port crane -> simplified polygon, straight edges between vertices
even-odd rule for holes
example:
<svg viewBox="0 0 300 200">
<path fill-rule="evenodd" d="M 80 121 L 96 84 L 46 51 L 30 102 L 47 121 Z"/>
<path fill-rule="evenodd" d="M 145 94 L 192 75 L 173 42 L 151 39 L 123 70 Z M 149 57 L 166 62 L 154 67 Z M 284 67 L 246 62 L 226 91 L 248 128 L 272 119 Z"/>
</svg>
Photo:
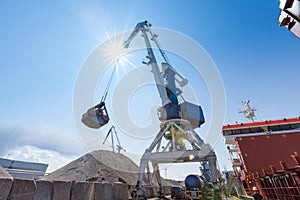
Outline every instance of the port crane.
<svg viewBox="0 0 300 200">
<path fill-rule="evenodd" d="M 145 173 L 148 173 L 149 184 L 153 184 L 156 177 L 159 187 L 158 195 L 163 198 L 163 188 L 158 164 L 165 163 L 200 162 L 208 162 L 213 184 L 217 183 L 218 173 L 216 163 L 217 159 L 215 153 L 209 144 L 205 143 L 194 130 L 202 125 L 205 121 L 201 106 L 185 101 L 179 103 L 178 97 L 182 95 L 182 90 L 178 87 L 183 87 L 188 84 L 188 80 L 186 79 L 171 65 L 167 56 L 157 40 L 158 35 L 151 32 L 151 25 L 146 20 L 137 24 L 132 32 L 124 43 L 124 48 L 129 48 L 131 42 L 140 32 L 146 46 L 148 62 L 142 63 L 151 67 L 151 71 L 154 77 L 157 89 L 163 105 L 158 109 L 159 119 L 161 122 L 160 129 L 156 136 L 141 158 L 140 162 L 139 173 L 135 191 L 132 193 L 134 199 L 145 199 L 146 195 L 142 184 Z M 160 65 L 157 62 L 151 43 L 155 45 L 162 57 L 163 61 Z M 149 166 L 152 163 L 153 172 L 151 177 Z M 166 142 L 165 146 L 161 145 Z"/>
<path fill-rule="evenodd" d="M 111 135 L 111 139 L 112 147 L 113 152 L 115 152 L 114 138 L 114 134 L 116 139 L 118 143 L 119 144 L 116 144 L 117 153 L 120 154 L 120 153 L 122 149 L 125 153 L 126 151 L 121 145 L 119 139 L 117 135 L 117 130 L 116 132 L 115 126 L 112 126 L 109 130 L 103 142 L 103 146 L 107 140 L 109 136 L 110 135 Z"/>
</svg>

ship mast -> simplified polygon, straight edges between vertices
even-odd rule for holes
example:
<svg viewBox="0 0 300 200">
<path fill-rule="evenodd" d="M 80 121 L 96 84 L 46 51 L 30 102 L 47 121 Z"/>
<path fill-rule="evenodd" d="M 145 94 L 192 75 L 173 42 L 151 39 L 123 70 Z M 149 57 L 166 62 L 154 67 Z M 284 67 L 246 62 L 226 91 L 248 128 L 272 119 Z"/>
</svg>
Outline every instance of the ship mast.
<svg viewBox="0 0 300 200">
<path fill-rule="evenodd" d="M 239 111 L 239 113 L 243 113 L 245 118 L 251 122 L 255 122 L 255 118 L 256 118 L 255 112 L 258 111 L 254 108 L 253 108 L 249 105 L 250 101 L 250 100 L 246 101 L 241 101 L 241 103 L 242 103 L 244 107 L 243 106 L 243 110 Z"/>
</svg>

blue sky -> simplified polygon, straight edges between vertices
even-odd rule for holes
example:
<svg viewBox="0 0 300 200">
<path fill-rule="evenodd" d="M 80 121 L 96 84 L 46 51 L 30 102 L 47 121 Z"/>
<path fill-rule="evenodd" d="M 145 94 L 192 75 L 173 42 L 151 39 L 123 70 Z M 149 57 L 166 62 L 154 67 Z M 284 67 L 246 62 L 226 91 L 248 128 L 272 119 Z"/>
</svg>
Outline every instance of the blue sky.
<svg viewBox="0 0 300 200">
<path fill-rule="evenodd" d="M 234 0 L 223 2 L 215 1 L 170 1 L 96 1 L 88 1 L 0 1 L 0 15 L 1 33 L 0 60 L 1 72 L 0 77 L 1 105 L 0 128 L 1 144 L 0 153 L 5 158 L 9 153 L 14 155 L 10 158 L 33 159 L 41 161 L 47 161 L 47 157 L 40 154 L 33 156 L 33 152 L 45 150 L 52 152 L 54 156 L 59 154 L 62 160 L 70 160 L 77 156 L 84 154 L 86 150 L 81 145 L 75 130 L 72 107 L 74 83 L 81 66 L 93 50 L 102 42 L 107 39 L 107 35 L 113 35 L 133 28 L 139 22 L 147 19 L 156 27 L 161 27 L 175 30 L 189 36 L 205 48 L 217 66 L 223 79 L 226 92 L 226 116 L 224 124 L 245 121 L 241 115 L 237 113 L 241 106 L 240 101 L 250 99 L 253 106 L 258 110 L 257 114 L 258 120 L 276 119 L 299 116 L 300 107 L 298 101 L 300 96 L 297 91 L 299 71 L 299 65 L 297 61 L 300 48 L 299 40 L 285 28 L 279 26 L 278 20 L 279 10 L 279 0 L 251 1 L 242 1 Z M 218 151 L 220 155 L 220 168 L 228 164 L 226 155 L 221 151 L 226 151 L 220 143 Z M 63 145 L 65 141 L 72 141 L 67 145 Z M 26 150 L 24 154 L 24 145 Z"/>
</svg>

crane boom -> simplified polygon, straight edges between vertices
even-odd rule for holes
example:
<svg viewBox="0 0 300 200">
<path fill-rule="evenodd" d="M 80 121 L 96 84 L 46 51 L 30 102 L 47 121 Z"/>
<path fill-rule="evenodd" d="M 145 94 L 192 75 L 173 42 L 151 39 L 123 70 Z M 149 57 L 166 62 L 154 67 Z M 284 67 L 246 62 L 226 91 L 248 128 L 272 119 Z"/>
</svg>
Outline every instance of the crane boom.
<svg viewBox="0 0 300 200">
<path fill-rule="evenodd" d="M 162 105 L 165 106 L 171 103 L 170 99 L 168 97 L 165 84 L 160 72 L 157 62 L 148 37 L 147 33 L 151 29 L 149 29 L 151 25 L 149 25 L 147 21 L 142 22 L 138 23 L 132 32 L 127 41 L 124 42 L 124 47 L 127 48 L 129 47 L 131 41 L 132 41 L 139 31 L 141 31 L 143 35 L 145 42 L 147 50 L 147 58 L 149 59 L 148 63 L 143 62 L 145 63 L 143 64 L 151 64 L 152 70 L 156 84 L 160 97 L 162 101 Z"/>
<path fill-rule="evenodd" d="M 137 34 L 141 31 L 146 45 L 147 50 L 147 54 L 146 58 L 150 60 L 147 62 L 143 62 L 144 64 L 151 65 L 155 81 L 162 103 L 162 107 L 163 108 L 159 109 L 160 113 L 160 120 L 166 120 L 174 118 L 180 118 L 180 106 L 178 105 L 178 101 L 177 96 L 181 94 L 182 92 L 176 85 L 175 81 L 179 82 L 180 86 L 182 87 L 186 85 L 188 81 L 181 75 L 171 66 L 169 61 L 165 53 L 158 43 L 157 39 L 157 35 L 152 33 L 150 29 L 151 25 L 146 21 L 137 24 L 136 26 L 126 41 L 125 41 L 123 47 L 128 48 L 131 42 Z M 162 63 L 161 72 L 157 62 L 150 41 L 149 36 L 151 36 L 151 40 L 153 40 L 165 62 Z"/>
<path fill-rule="evenodd" d="M 159 119 L 163 121 L 171 119 L 179 119 L 177 118 L 185 119 L 191 122 L 194 128 L 198 127 L 205 122 L 201 107 L 197 105 L 191 103 L 185 102 L 179 105 L 178 99 L 177 97 L 183 93 L 176 85 L 176 81 L 179 83 L 180 87 L 184 87 L 189 81 L 186 79 L 172 67 L 167 56 L 164 51 L 160 46 L 157 40 L 157 35 L 152 33 L 150 27 L 152 26 L 146 21 L 137 24 L 134 29 L 129 36 L 127 40 L 123 44 L 124 48 L 128 48 L 131 42 L 140 31 L 145 42 L 147 50 L 147 54 L 146 58 L 150 61 L 142 63 L 147 65 L 151 65 L 155 81 L 162 103 L 162 107 L 158 109 L 159 113 Z M 161 71 L 156 59 L 155 55 L 151 46 L 150 39 L 154 42 L 165 62 L 161 63 Z"/>
</svg>

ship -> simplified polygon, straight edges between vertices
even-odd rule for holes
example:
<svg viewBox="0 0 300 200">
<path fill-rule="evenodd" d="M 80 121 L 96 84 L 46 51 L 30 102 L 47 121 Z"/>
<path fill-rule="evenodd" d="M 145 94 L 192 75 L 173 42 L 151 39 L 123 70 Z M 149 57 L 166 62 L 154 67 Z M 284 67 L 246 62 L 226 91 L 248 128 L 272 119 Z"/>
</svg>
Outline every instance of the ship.
<svg viewBox="0 0 300 200">
<path fill-rule="evenodd" d="M 237 123 L 224 125 L 222 129 L 224 140 L 228 150 L 232 164 L 233 171 L 231 180 L 229 184 L 232 189 L 237 190 L 233 192 L 239 196 L 252 196 L 257 189 L 262 196 L 266 199 L 277 200 L 282 200 L 286 199 L 291 200 L 300 200 L 300 117 L 271 120 L 259 121 L 254 120 L 256 110 L 251 108 L 249 102 L 244 102 L 244 110 L 239 112 L 243 113 L 250 122 L 244 123 Z M 237 187 L 238 184 L 241 188 Z"/>
</svg>

